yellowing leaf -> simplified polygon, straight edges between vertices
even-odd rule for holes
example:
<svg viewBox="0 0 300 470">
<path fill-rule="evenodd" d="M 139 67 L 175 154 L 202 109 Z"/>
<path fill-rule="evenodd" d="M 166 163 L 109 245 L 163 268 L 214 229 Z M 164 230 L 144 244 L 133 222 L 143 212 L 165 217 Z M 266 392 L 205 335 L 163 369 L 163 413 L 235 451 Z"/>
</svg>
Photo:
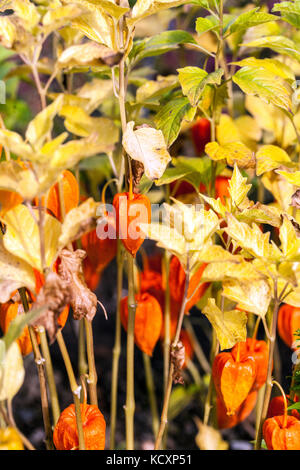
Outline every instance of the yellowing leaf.
<svg viewBox="0 0 300 470">
<path fill-rule="evenodd" d="M 59 249 L 66 247 L 70 243 L 81 237 L 80 236 L 96 227 L 97 210 L 99 203 L 95 202 L 92 198 L 88 198 L 88 199 L 78 206 L 67 213 L 61 228 L 61 233 L 58 244 Z"/>
<path fill-rule="evenodd" d="M 203 272 L 202 276 L 203 282 L 223 281 L 227 281 L 232 279 L 236 279 L 253 280 L 260 279 L 264 276 L 249 262 L 242 260 L 238 263 L 232 260 L 224 261 L 213 262 L 207 265 Z"/>
<path fill-rule="evenodd" d="M 180 83 L 181 83 L 183 94 L 188 97 L 190 102 L 192 106 L 197 106 L 202 95 L 205 89 L 206 85 L 220 85 L 222 76 L 224 72 L 220 69 L 216 71 L 209 74 L 204 70 L 198 67 L 190 67 L 192 66 L 178 69 Z"/>
<path fill-rule="evenodd" d="M 39 113 L 36 116 L 29 124 L 26 131 L 26 138 L 35 149 L 37 150 L 41 148 L 47 136 L 52 129 L 53 125 L 53 120 L 55 116 L 61 108 L 63 103 L 63 96 L 59 95 L 57 99 L 43 110 Z"/>
<path fill-rule="evenodd" d="M 251 188 L 251 187 L 250 183 L 249 185 L 246 184 L 247 178 L 243 177 L 236 164 L 235 163 L 232 177 L 229 182 L 229 191 L 233 204 L 238 207 L 245 199 L 248 193 Z"/>
<path fill-rule="evenodd" d="M 66 49 L 61 54 L 58 59 L 58 63 L 59 67 L 71 69 L 73 67 L 87 66 L 89 67 L 94 65 L 98 66 L 102 64 L 113 64 L 119 57 L 116 53 L 105 46 L 91 41 L 89 41 L 82 44 L 73 45 Z"/>
<path fill-rule="evenodd" d="M 27 287 L 30 291 L 35 291 L 35 276 L 32 267 L 24 261 L 6 250 L 3 245 L 3 241 L 0 239 L 0 303 L 4 303 L 8 301 L 15 290 L 21 287 Z"/>
<path fill-rule="evenodd" d="M 9 348 L 6 352 L 4 360 L 0 366 L 0 400 L 10 400 L 14 397 L 21 387 L 24 381 L 25 373 L 22 356 L 18 345 L 15 341 Z"/>
<path fill-rule="evenodd" d="M 123 145 L 126 151 L 131 158 L 144 164 L 145 174 L 149 179 L 157 179 L 161 177 L 171 159 L 162 132 L 150 127 L 141 127 L 134 130 L 134 122 L 132 121 L 127 124 L 127 127 L 123 137 Z"/>
<path fill-rule="evenodd" d="M 278 175 L 279 174 L 289 183 L 300 187 L 300 171 L 296 171 L 291 173 L 286 171 L 277 170 Z"/>
<path fill-rule="evenodd" d="M 196 443 L 200 450 L 207 450 L 211 451 L 219 450 L 223 451 L 228 449 L 229 445 L 226 441 L 223 440 L 221 432 L 210 426 L 203 424 L 197 417 L 196 424 L 198 428 L 198 432 L 195 439 Z"/>
<path fill-rule="evenodd" d="M 284 256 L 287 260 L 300 261 L 300 238 L 298 238 L 295 230 L 291 222 L 285 214 L 283 217 L 283 222 L 280 228 L 279 236 L 281 243 L 281 248 Z"/>
<path fill-rule="evenodd" d="M 259 280 L 244 281 L 235 280 L 223 282 L 223 295 L 238 304 L 238 307 L 248 312 L 254 313 L 259 316 L 264 317 L 267 312 L 272 296 L 270 285 L 265 279 L 261 279 Z"/>
<path fill-rule="evenodd" d="M 0 162 L 0 189 L 13 191 L 16 192 L 26 200 L 31 200 L 36 196 L 36 192 L 38 188 L 38 184 L 34 175 L 32 171 L 28 169 L 23 167 L 13 160 L 8 161 L 4 161 Z"/>
<path fill-rule="evenodd" d="M 187 0 L 137 0 L 132 10 L 131 17 L 127 19 L 127 24 L 132 28 L 137 22 L 146 17 L 156 13 L 165 9 L 170 9 L 168 8 L 175 7 L 187 3 Z"/>
<path fill-rule="evenodd" d="M 225 228 L 226 233 L 231 237 L 243 248 L 255 257 L 267 259 L 274 261 L 279 260 L 282 255 L 280 251 L 275 244 L 269 242 L 270 232 L 262 233 L 258 226 L 254 222 L 251 227 L 247 224 L 243 222 L 239 222 L 233 215 L 228 213 L 227 216 L 227 228 Z"/>
<path fill-rule="evenodd" d="M 6 225 L 6 232 L 3 238 L 3 242 L 6 249 L 12 254 L 20 258 L 36 269 L 42 271 L 40 247 L 40 238 L 38 226 L 33 217 L 34 215 L 37 221 L 39 217 L 37 210 L 33 210 L 33 215 L 25 205 L 20 204 L 5 214 L 3 221 Z M 50 267 L 55 260 L 57 255 L 58 245 L 58 239 L 60 234 L 61 226 L 60 222 L 49 214 L 45 214 L 45 218 L 44 231 L 45 235 L 44 240 L 45 250 L 46 266 Z"/>
<path fill-rule="evenodd" d="M 216 142 L 208 143 L 205 147 L 205 151 L 209 157 L 213 160 L 220 160 L 225 159 L 230 166 L 234 166 L 235 162 L 241 168 L 255 168 L 255 160 L 253 152 L 244 144 L 241 142 L 237 141 L 225 144 L 221 146 Z"/>
<path fill-rule="evenodd" d="M 216 128 L 216 136 L 218 143 L 222 146 L 232 142 L 240 141 L 241 140 L 240 135 L 240 133 L 235 123 L 231 117 L 229 115 L 225 114 L 221 114 L 219 122 Z"/>
<path fill-rule="evenodd" d="M 256 174 L 259 176 L 264 173 L 275 169 L 286 163 L 290 163 L 292 161 L 286 151 L 279 147 L 274 145 L 263 145 L 256 154 L 257 165 Z"/>
<path fill-rule="evenodd" d="M 221 350 L 232 348 L 238 341 L 246 341 L 247 333 L 247 314 L 238 310 L 227 311 L 223 312 L 217 306 L 214 299 L 210 297 L 206 306 L 202 311 L 206 316 L 212 325 L 219 341 Z"/>
</svg>

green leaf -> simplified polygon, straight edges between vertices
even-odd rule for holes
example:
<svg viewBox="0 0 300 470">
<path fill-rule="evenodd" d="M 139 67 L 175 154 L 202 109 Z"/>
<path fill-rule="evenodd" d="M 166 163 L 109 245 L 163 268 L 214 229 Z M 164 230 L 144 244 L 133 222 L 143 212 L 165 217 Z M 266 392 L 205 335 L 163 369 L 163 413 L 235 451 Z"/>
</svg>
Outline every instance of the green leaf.
<svg viewBox="0 0 300 470">
<path fill-rule="evenodd" d="M 178 165 L 177 167 L 167 168 L 163 175 L 158 179 L 155 182 L 156 186 L 160 186 L 171 183 L 186 176 L 187 175 L 192 173 L 192 172 L 191 168 L 190 170 L 183 166 Z"/>
<path fill-rule="evenodd" d="M 30 324 L 41 315 L 46 309 L 46 307 L 41 307 L 39 308 L 32 308 L 29 312 L 17 315 L 10 323 L 7 331 L 5 335 L 2 339 L 4 343 L 7 350 L 10 346 L 22 333 L 25 326 Z"/>
<path fill-rule="evenodd" d="M 295 75 L 291 68 L 282 62 L 276 59 L 270 59 L 266 58 L 262 59 L 259 59 L 255 57 L 249 57 L 237 62 L 231 63 L 240 67 L 246 66 L 262 68 L 272 73 L 277 76 L 290 81 L 295 82 Z"/>
<path fill-rule="evenodd" d="M 241 14 L 237 17 L 233 23 L 228 26 L 229 35 L 230 34 L 238 32 L 245 31 L 249 28 L 272 21 L 275 21 L 279 19 L 278 16 L 273 15 L 268 13 L 258 11 L 259 7 Z"/>
<path fill-rule="evenodd" d="M 218 23 L 217 18 L 216 18 L 213 16 L 209 16 L 205 17 L 201 17 L 197 18 L 196 23 L 196 30 L 199 35 L 203 34 L 204 33 L 215 29 L 218 25 Z"/>
<path fill-rule="evenodd" d="M 199 68 L 190 66 L 183 68 L 177 70 L 179 74 L 179 80 L 181 84 L 184 95 L 188 97 L 190 102 L 193 107 L 197 106 L 206 86 L 210 84 L 213 85 L 220 85 L 223 74 L 224 73 L 222 69 L 216 71 L 209 74 L 206 71 Z"/>
<path fill-rule="evenodd" d="M 244 93 L 260 97 L 264 101 L 284 109 L 289 112 L 292 106 L 291 95 L 292 97 L 292 90 L 288 83 L 278 77 L 274 80 L 274 76 L 271 72 L 255 67 L 245 66 L 240 69 L 232 78 L 234 82 L 242 89 Z"/>
<path fill-rule="evenodd" d="M 296 44 L 293 40 L 285 36 L 279 36 L 281 35 L 275 36 L 265 36 L 254 40 L 247 43 L 242 44 L 243 47 L 251 47 L 269 48 L 275 52 L 282 55 L 286 55 L 300 62 L 300 50 Z"/>
<path fill-rule="evenodd" d="M 168 147 L 176 140 L 179 134 L 183 120 L 192 121 L 194 117 L 197 109 L 192 107 L 187 97 L 177 97 L 179 98 L 172 99 L 166 104 L 162 106 L 160 110 L 155 117 L 155 122 L 158 128 L 163 131 L 164 137 Z"/>
<path fill-rule="evenodd" d="M 295 2 L 283 1 L 284 2 L 274 4 L 272 11 L 274 12 L 278 12 L 278 10 L 281 14 L 281 18 L 292 25 L 297 27 L 298 29 L 300 26 L 300 1 L 293 1 Z"/>
<path fill-rule="evenodd" d="M 195 44 L 196 42 L 193 36 L 189 33 L 185 31 L 181 30 L 171 30 L 169 31 L 165 31 L 152 37 L 141 40 L 135 42 L 131 51 L 129 55 L 129 59 L 132 65 L 138 62 L 147 57 L 151 57 L 163 54 L 171 50 L 177 49 L 179 45 L 189 43 Z"/>
</svg>

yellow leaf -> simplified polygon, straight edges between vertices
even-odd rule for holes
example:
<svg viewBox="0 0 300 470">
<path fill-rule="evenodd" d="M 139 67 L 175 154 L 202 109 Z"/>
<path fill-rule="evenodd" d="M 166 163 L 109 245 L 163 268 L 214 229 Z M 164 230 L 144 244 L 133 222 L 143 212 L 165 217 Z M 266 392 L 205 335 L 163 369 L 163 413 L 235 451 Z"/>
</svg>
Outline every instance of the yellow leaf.
<svg viewBox="0 0 300 470">
<path fill-rule="evenodd" d="M 225 441 L 224 441 L 220 432 L 212 427 L 204 424 L 197 418 L 196 420 L 196 424 L 198 428 L 198 432 L 195 439 L 196 443 L 200 450 L 228 450 L 229 444 Z"/>
<path fill-rule="evenodd" d="M 89 198 L 78 206 L 74 208 L 66 214 L 64 221 L 61 228 L 61 233 L 59 238 L 58 245 L 59 249 L 66 247 L 70 243 L 81 237 L 80 236 L 96 227 L 97 207 L 98 209 L 99 204 L 92 199 L 94 198 Z"/>
<path fill-rule="evenodd" d="M 233 166 L 236 164 L 242 168 L 255 168 L 255 159 L 254 154 L 246 145 L 239 141 L 236 141 L 225 144 L 221 146 L 216 142 L 208 143 L 205 147 L 205 151 L 210 158 L 217 161 L 224 159 L 227 161 L 228 165 Z"/>
<path fill-rule="evenodd" d="M 229 191 L 233 204 L 238 207 L 245 199 L 248 193 L 251 188 L 251 184 L 248 185 L 246 184 L 247 178 L 242 176 L 241 172 L 239 170 L 237 165 L 235 163 L 232 177 L 229 182 Z"/>
<path fill-rule="evenodd" d="M 247 333 L 247 313 L 236 310 L 222 312 L 215 303 L 215 299 L 209 298 L 206 306 L 202 311 L 206 316 L 212 325 L 219 341 L 221 350 L 232 348 L 238 341 L 246 341 Z"/>
<path fill-rule="evenodd" d="M 4 190 L 8 190 L 16 192 L 26 200 L 30 200 L 34 198 L 38 189 L 38 184 L 34 175 L 32 171 L 28 169 L 23 167 L 13 160 L 0 162 L 0 189 Z"/>
<path fill-rule="evenodd" d="M 292 173 L 287 172 L 285 171 L 277 170 L 276 172 L 279 174 L 289 183 L 300 187 L 300 171 L 296 171 Z"/>
<path fill-rule="evenodd" d="M 4 303 L 8 301 L 15 290 L 21 287 L 27 287 L 30 291 L 35 291 L 35 276 L 32 267 L 24 261 L 6 250 L 3 245 L 3 241 L 1 238 L 0 243 L 0 303 Z"/>
<path fill-rule="evenodd" d="M 8 349 L 5 354 L 4 360 L 0 366 L 0 400 L 11 400 L 17 393 L 21 387 L 23 383 L 25 375 L 25 372 L 23 364 L 23 359 L 18 345 L 15 341 Z"/>
<path fill-rule="evenodd" d="M 130 156 L 133 159 L 143 163 L 145 171 L 145 175 L 150 179 L 157 179 L 161 177 L 171 159 L 162 131 L 149 127 L 140 127 L 134 130 L 134 122 L 132 121 L 127 124 L 127 127 L 123 137 L 123 145 L 126 151 Z"/>
<path fill-rule="evenodd" d="M 232 142 L 240 141 L 241 139 L 240 133 L 238 128 L 233 120 L 230 116 L 226 114 L 222 114 L 220 117 L 219 124 L 217 125 L 216 132 L 216 136 L 218 143 L 222 146 Z"/>
<path fill-rule="evenodd" d="M 181 5 L 188 2 L 186 0 L 137 0 L 132 10 L 131 17 L 126 19 L 128 26 L 132 27 L 139 21 L 146 17 L 156 13 L 160 11 Z"/>
<path fill-rule="evenodd" d="M 20 204 L 5 214 L 3 221 L 6 225 L 6 232 L 3 238 L 3 242 L 6 249 L 12 254 L 20 258 L 36 269 L 42 271 L 40 247 L 40 236 L 37 222 L 39 218 L 38 210 L 33 210 L 33 214 L 25 205 Z M 58 249 L 58 239 L 60 234 L 61 228 L 60 222 L 49 214 L 45 214 L 44 233 L 45 256 L 46 266 L 50 267 L 56 258 Z"/>
<path fill-rule="evenodd" d="M 286 151 L 279 147 L 274 145 L 263 145 L 259 150 L 256 155 L 257 165 L 256 174 L 259 176 L 264 173 L 273 170 L 286 163 L 290 163 L 291 161 L 289 156 Z"/>
<path fill-rule="evenodd" d="M 279 235 L 281 243 L 281 249 L 284 256 L 287 260 L 300 261 L 300 238 L 298 238 L 295 230 L 291 222 L 286 215 L 283 215 L 283 222 L 280 228 Z"/>
<path fill-rule="evenodd" d="M 263 279 L 258 280 L 253 280 L 249 281 L 243 280 L 242 281 L 238 280 L 227 281 L 223 282 L 223 295 L 238 304 L 238 307 L 248 312 L 254 313 L 259 316 L 264 317 L 267 311 L 272 298 L 271 289 L 269 283 Z"/>
</svg>

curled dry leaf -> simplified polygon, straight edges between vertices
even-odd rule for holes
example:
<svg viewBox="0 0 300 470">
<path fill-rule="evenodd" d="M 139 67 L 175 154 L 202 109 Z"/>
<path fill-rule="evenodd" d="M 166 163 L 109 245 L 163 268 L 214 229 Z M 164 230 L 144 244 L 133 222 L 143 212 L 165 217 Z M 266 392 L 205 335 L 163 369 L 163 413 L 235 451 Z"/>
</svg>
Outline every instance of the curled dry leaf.
<svg viewBox="0 0 300 470">
<path fill-rule="evenodd" d="M 61 263 L 58 270 L 60 277 L 67 282 L 70 295 L 70 304 L 72 308 L 74 319 L 78 319 L 87 318 L 87 320 L 92 321 L 96 313 L 97 305 L 97 296 L 87 287 L 84 278 L 82 262 L 86 255 L 84 250 L 71 251 L 64 249 L 60 254 Z"/>
<path fill-rule="evenodd" d="M 47 307 L 43 314 L 36 319 L 32 324 L 38 326 L 43 326 L 46 330 L 48 334 L 50 343 L 54 342 L 59 327 L 58 318 L 66 306 L 70 303 L 71 299 L 70 286 L 68 282 L 60 277 L 59 275 L 53 272 L 49 272 L 45 279 L 45 283 L 39 292 L 33 306 L 33 308 L 41 307 L 46 305 Z"/>
<path fill-rule="evenodd" d="M 185 348 L 182 342 L 179 340 L 177 344 L 172 343 L 171 347 L 170 354 L 171 363 L 173 364 L 174 368 L 173 377 L 173 381 L 175 384 L 180 383 L 178 384 L 183 384 L 184 382 L 181 373 L 185 363 Z"/>
<path fill-rule="evenodd" d="M 300 207 L 300 189 L 298 190 L 292 195 L 291 204 L 292 207 L 296 207 L 298 210 Z"/>
<path fill-rule="evenodd" d="M 146 176 L 150 179 L 157 179 L 161 177 L 171 159 L 162 131 L 149 127 L 142 126 L 134 130 L 134 122 L 132 121 L 128 123 L 123 139 L 123 145 L 125 150 L 132 159 L 141 162 L 144 166 Z"/>
<path fill-rule="evenodd" d="M 91 41 L 89 41 L 83 44 L 75 45 L 71 46 L 63 51 L 58 60 L 59 66 L 63 68 L 70 68 L 78 66 L 85 66 L 100 65 L 104 64 L 110 66 L 116 65 L 120 60 L 121 54 L 117 53 L 105 46 L 96 43 Z"/>
</svg>

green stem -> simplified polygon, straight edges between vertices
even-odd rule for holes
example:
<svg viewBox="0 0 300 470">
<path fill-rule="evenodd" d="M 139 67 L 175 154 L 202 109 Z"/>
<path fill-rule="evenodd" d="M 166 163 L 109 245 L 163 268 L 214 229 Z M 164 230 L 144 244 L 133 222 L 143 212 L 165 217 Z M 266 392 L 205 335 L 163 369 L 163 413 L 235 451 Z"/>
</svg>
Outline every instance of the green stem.
<svg viewBox="0 0 300 470">
<path fill-rule="evenodd" d="M 261 450 L 262 434 L 262 427 L 267 415 L 271 395 L 272 387 L 272 373 L 274 354 L 276 338 L 276 332 L 278 313 L 280 303 L 280 299 L 277 294 L 277 282 L 275 282 L 275 288 L 274 305 L 272 322 L 269 350 L 269 354 L 267 374 L 266 385 L 263 404 L 261 412 L 260 421 L 257 432 L 255 448 L 257 450 Z"/>
<path fill-rule="evenodd" d="M 59 419 L 60 413 L 60 408 L 57 391 L 54 375 L 53 367 L 50 353 L 46 333 L 45 328 L 39 325 L 38 330 L 40 340 L 42 353 L 45 360 L 45 365 L 50 396 L 53 419 L 54 427 Z"/>
<path fill-rule="evenodd" d="M 136 308 L 134 282 L 134 258 L 128 253 L 128 316 L 127 339 L 127 371 L 126 394 L 125 414 L 126 422 L 126 450 L 134 450 L 134 416 L 135 408 L 134 385 L 134 336 L 135 316 Z"/>
<path fill-rule="evenodd" d="M 87 381 L 89 389 L 90 404 L 98 406 L 97 389 L 97 375 L 95 363 L 94 351 L 93 338 L 93 334 L 92 323 L 85 318 L 84 320 L 86 333 L 87 359 L 88 357 L 88 376 Z"/>
<path fill-rule="evenodd" d="M 150 357 L 145 353 L 143 353 L 144 368 L 145 370 L 146 382 L 148 393 L 152 418 L 152 423 L 153 433 L 155 437 L 158 433 L 159 425 L 159 418 L 155 390 L 152 370 Z"/>
<path fill-rule="evenodd" d="M 155 444 L 155 450 L 160 450 L 161 444 L 167 423 L 168 419 L 168 412 L 170 397 L 172 389 L 173 378 L 174 370 L 174 362 L 171 360 L 170 364 L 168 380 L 167 386 L 164 398 L 163 408 L 161 416 L 160 425 Z M 175 348 L 179 341 L 182 325 L 185 313 L 185 309 L 187 302 L 187 296 L 190 278 L 189 261 L 189 257 L 187 254 L 187 264 L 185 284 L 184 294 L 183 298 L 176 331 L 175 337 L 171 347 Z"/>
<path fill-rule="evenodd" d="M 73 396 L 75 406 L 75 410 L 77 427 L 79 446 L 79 450 L 85 450 L 85 445 L 81 413 L 80 400 L 80 388 L 76 381 L 71 362 L 64 340 L 60 329 L 57 334 L 57 341 L 64 361 L 67 373 L 69 380 L 70 386 Z"/>
<path fill-rule="evenodd" d="M 122 241 L 118 240 L 117 257 L 117 305 L 116 312 L 115 335 L 115 339 L 113 353 L 112 375 L 111 398 L 111 409 L 110 418 L 111 422 L 110 427 L 110 448 L 111 450 L 115 449 L 115 434 L 116 428 L 117 406 L 118 383 L 119 361 L 120 356 L 121 352 L 121 330 L 120 307 L 120 302 L 122 297 L 123 277 L 123 256 L 122 251 L 121 242 Z"/>
<path fill-rule="evenodd" d="M 37 367 L 40 389 L 41 400 L 43 420 L 46 438 L 46 446 L 47 450 L 53 450 L 52 435 L 52 429 L 51 425 L 48 400 L 46 379 L 44 367 L 44 359 L 41 355 L 38 344 L 35 331 L 33 327 L 29 325 L 28 327 L 35 361 Z M 20 288 L 19 292 L 24 310 L 25 313 L 29 311 L 29 306 L 25 288 Z"/>
<path fill-rule="evenodd" d="M 86 354 L 85 333 L 85 329 L 84 318 L 80 320 L 79 321 L 79 333 L 78 344 L 79 342 L 78 349 L 78 364 L 79 376 L 84 376 L 87 374 L 88 370 L 88 366 L 86 358 Z"/>
</svg>

